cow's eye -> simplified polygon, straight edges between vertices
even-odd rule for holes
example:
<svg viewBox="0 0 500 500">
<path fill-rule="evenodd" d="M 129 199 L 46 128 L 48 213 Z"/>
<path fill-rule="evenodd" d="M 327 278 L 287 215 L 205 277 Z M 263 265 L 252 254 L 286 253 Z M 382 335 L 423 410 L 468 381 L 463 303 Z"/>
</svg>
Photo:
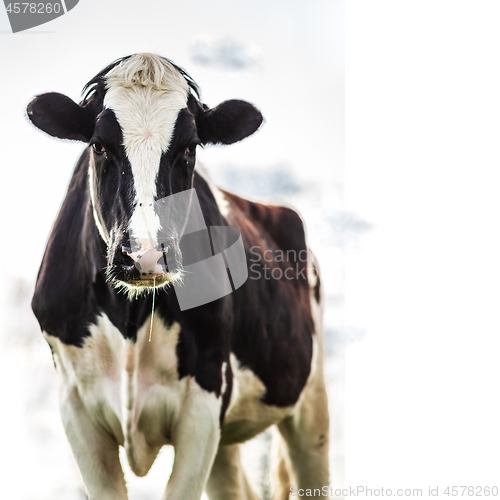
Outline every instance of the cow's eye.
<svg viewBox="0 0 500 500">
<path fill-rule="evenodd" d="M 185 155 L 190 156 L 194 156 L 196 148 L 196 145 L 192 145 L 188 147 L 187 147 L 185 151 Z"/>
<path fill-rule="evenodd" d="M 103 145 L 99 143 L 95 142 L 97 143 L 93 143 L 92 145 L 94 152 L 98 155 L 102 155 L 106 153 L 106 151 Z"/>
</svg>

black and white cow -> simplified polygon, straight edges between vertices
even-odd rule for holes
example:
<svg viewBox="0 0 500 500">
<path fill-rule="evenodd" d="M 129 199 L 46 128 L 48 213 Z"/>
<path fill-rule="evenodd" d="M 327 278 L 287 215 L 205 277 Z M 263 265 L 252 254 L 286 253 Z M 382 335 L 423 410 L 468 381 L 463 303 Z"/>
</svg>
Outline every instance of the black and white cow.
<svg viewBox="0 0 500 500">
<path fill-rule="evenodd" d="M 187 73 L 167 59 L 151 54 L 136 54 L 113 62 L 86 85 L 80 105 L 58 92 L 39 95 L 28 106 L 27 115 L 36 127 L 55 137 L 82 141 L 88 144 L 76 166 L 65 199 L 49 239 L 38 276 L 32 306 L 53 354 L 60 381 L 60 406 L 64 426 L 90 500 L 127 499 L 127 492 L 119 457 L 119 446 L 124 446 L 132 472 L 144 477 L 163 445 L 174 445 L 175 460 L 164 498 L 171 500 L 196 500 L 206 490 L 211 500 L 256 499 L 240 465 L 239 445 L 276 423 L 274 499 L 287 499 L 291 488 L 319 488 L 328 485 L 328 407 L 322 371 L 320 285 L 317 269 L 306 246 L 304 227 L 298 215 L 290 209 L 251 202 L 217 188 L 195 164 L 195 147 L 210 144 L 231 144 L 253 134 L 263 121 L 260 112 L 248 102 L 230 99 L 212 109 L 199 102 L 199 89 Z M 207 226 L 233 226 L 241 233 L 251 275 L 244 285 L 220 299 L 182 311 L 172 287 L 183 273 L 160 264 L 167 247 L 157 251 L 163 224 L 155 212 L 155 200 L 192 189 L 196 192 Z M 136 264 L 146 252 L 158 251 L 158 264 L 144 280 Z"/>
</svg>

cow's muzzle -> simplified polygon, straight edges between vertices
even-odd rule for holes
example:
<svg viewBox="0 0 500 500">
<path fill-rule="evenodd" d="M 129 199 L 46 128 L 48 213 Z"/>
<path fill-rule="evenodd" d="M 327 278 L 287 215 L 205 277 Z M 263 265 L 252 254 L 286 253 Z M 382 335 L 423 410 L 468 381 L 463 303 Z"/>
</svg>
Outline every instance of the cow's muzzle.
<svg viewBox="0 0 500 500">
<path fill-rule="evenodd" d="M 122 247 L 122 252 L 128 256 L 132 261 L 135 268 L 139 271 L 140 279 L 146 280 L 156 276 L 159 276 L 168 272 L 167 256 L 168 248 L 161 247 L 162 252 L 155 248 L 147 247 L 142 247 L 138 249 L 133 249 L 125 247 Z"/>
<path fill-rule="evenodd" d="M 160 286 L 168 282 L 176 281 L 180 276 L 179 270 L 181 266 L 177 258 L 177 253 L 172 246 L 168 246 L 161 244 L 155 247 L 150 244 L 146 243 L 144 244 L 134 245 L 134 247 L 122 246 L 115 256 L 114 261 L 114 266 L 117 271 L 115 276 L 118 280 L 135 287 L 146 287 Z"/>
</svg>

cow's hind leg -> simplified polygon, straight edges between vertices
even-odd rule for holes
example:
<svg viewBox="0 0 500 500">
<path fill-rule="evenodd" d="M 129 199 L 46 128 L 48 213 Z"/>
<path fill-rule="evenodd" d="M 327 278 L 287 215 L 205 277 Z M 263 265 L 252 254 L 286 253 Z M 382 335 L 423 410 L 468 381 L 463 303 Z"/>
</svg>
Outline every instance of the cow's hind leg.
<svg viewBox="0 0 500 500">
<path fill-rule="evenodd" d="M 127 500 L 127 492 L 123 473 L 119 459 L 119 446 L 115 439 L 92 419 L 82 401 L 76 388 L 70 389 L 62 390 L 63 394 L 60 400 L 61 414 L 66 433 L 82 477 L 89 500 Z"/>
<path fill-rule="evenodd" d="M 278 462 L 275 466 L 274 491 L 273 500 L 287 500 L 294 487 L 297 496 L 297 489 L 310 489 L 314 495 L 323 493 L 322 488 L 329 486 L 329 420 L 328 401 L 323 372 L 322 298 L 322 291 L 316 262 L 311 254 L 311 264 L 309 272 L 311 291 L 311 309 L 315 326 L 315 334 L 313 338 L 313 356 L 310 376 L 296 407 L 292 413 L 277 425 L 279 431 L 277 451 Z"/>
<path fill-rule="evenodd" d="M 289 499 L 290 487 L 314 490 L 329 486 L 329 467 L 328 463 L 329 443 L 329 419 L 327 398 L 324 384 L 317 383 L 307 388 L 293 414 L 280 422 L 278 426 L 283 442 L 278 443 L 278 463 L 275 472 L 276 476 L 275 480 L 274 499 L 279 500 Z"/>
<path fill-rule="evenodd" d="M 316 334 L 314 338 L 313 356 L 311 374 L 297 405 L 292 413 L 277 425 L 280 434 L 283 442 L 278 442 L 277 450 L 278 462 L 275 466 L 274 491 L 274 499 L 279 500 L 288 499 L 291 488 L 318 490 L 329 486 L 329 420 L 328 401 L 323 373 L 323 358 L 321 316 L 321 309 L 318 301 L 312 300 L 312 306 L 316 328 Z"/>
<path fill-rule="evenodd" d="M 220 446 L 217 453 L 209 478 L 206 488 L 206 491 L 210 500 L 256 500 L 258 498 L 252 489 L 247 479 L 242 466 L 240 456 L 240 447 L 238 444 L 230 445 Z"/>
</svg>

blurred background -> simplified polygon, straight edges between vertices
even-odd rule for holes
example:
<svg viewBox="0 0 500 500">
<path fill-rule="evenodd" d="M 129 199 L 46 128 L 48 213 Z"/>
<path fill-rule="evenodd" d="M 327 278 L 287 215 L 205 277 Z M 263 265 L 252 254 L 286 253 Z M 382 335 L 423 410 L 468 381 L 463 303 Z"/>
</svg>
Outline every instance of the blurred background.
<svg viewBox="0 0 500 500">
<path fill-rule="evenodd" d="M 428 488 L 440 487 L 438 498 L 450 485 L 497 486 L 500 467 L 500 407 L 497 388 L 500 380 L 500 234 L 498 230 L 500 171 L 500 29 L 499 1 L 422 0 L 418 2 L 357 0 L 347 2 L 345 21 L 346 86 L 345 153 L 347 169 L 344 173 L 344 4 L 338 0 L 286 1 L 143 1 L 83 0 L 67 15 L 29 31 L 12 35 L 4 12 L 0 9 L 1 85 L 0 156 L 3 174 L 0 201 L 2 217 L 0 329 L 0 499 L 83 499 L 78 476 L 58 415 L 54 372 L 49 351 L 30 312 L 29 300 L 44 246 L 82 144 L 53 140 L 32 128 L 23 116 L 26 103 L 37 93 L 56 90 L 77 99 L 84 83 L 114 58 L 139 51 L 159 52 L 183 66 L 201 86 L 204 101 L 211 106 L 227 98 L 245 98 L 260 107 L 267 121 L 255 137 L 226 148 L 206 148 L 199 157 L 219 184 L 245 196 L 293 205 L 306 219 L 309 241 L 318 256 L 323 271 L 327 303 L 325 322 L 327 353 L 326 367 L 332 422 L 331 473 L 334 486 L 343 482 L 350 486 L 423 488 L 422 498 L 429 498 Z M 145 479 L 130 478 L 131 499 L 159 498 L 170 471 L 172 455 L 167 449 Z M 269 493 L 265 478 L 270 437 L 268 433 L 245 446 L 245 462 L 255 486 L 264 496 Z"/>
<path fill-rule="evenodd" d="M 331 428 L 331 484 L 341 486 L 344 480 L 344 346 L 363 337 L 363 329 L 344 322 L 344 257 L 346 249 L 359 247 L 359 237 L 371 229 L 371 223 L 344 207 L 344 0 L 312 0 L 306 3 L 295 0 L 221 0 L 215 3 L 198 0 L 173 1 L 83 0 L 68 14 L 26 32 L 10 34 L 6 14 L 0 8 L 1 105 L 0 136 L 3 140 L 0 155 L 4 179 L 1 200 L 3 239 L 1 253 L 0 385 L 5 405 L 0 414 L 1 471 L 0 498 L 27 500 L 82 500 L 85 496 L 58 414 L 56 378 L 50 353 L 29 306 L 35 278 L 49 232 L 64 196 L 75 163 L 84 144 L 55 140 L 34 129 L 25 118 L 25 107 L 35 94 L 58 90 L 79 102 L 82 85 L 116 58 L 136 52 L 157 52 L 185 68 L 201 88 L 202 100 L 211 107 L 228 98 L 246 99 L 256 105 L 266 118 L 263 127 L 250 139 L 228 147 L 206 147 L 197 157 L 219 186 L 252 199 L 288 205 L 298 210 L 306 222 L 309 243 L 319 259 L 325 290 L 326 373 L 330 398 Z M 147 478 L 138 479 L 127 469 L 131 500 L 160 498 L 170 473 L 173 451 L 165 448 Z M 244 461 L 252 481 L 264 499 L 268 498 L 270 431 L 244 446 Z"/>
</svg>

